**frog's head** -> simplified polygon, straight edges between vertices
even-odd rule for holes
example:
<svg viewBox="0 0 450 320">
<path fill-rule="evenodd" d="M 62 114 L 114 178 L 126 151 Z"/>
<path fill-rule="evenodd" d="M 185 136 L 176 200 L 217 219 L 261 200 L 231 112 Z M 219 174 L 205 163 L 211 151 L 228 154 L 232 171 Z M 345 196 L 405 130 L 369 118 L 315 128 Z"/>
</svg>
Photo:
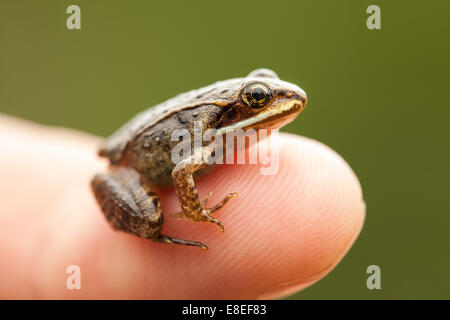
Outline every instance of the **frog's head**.
<svg viewBox="0 0 450 320">
<path fill-rule="evenodd" d="M 258 129 L 262 128 L 273 129 L 277 129 L 290 122 L 305 108 L 307 100 L 306 93 L 296 85 L 280 80 L 277 75 L 273 71 L 266 69 L 258 69 L 253 71 L 245 78 L 240 79 L 239 86 L 235 92 L 233 102 L 227 106 L 220 128 L 226 129 L 233 129 L 237 128 L 246 129 L 251 128 Z"/>
</svg>

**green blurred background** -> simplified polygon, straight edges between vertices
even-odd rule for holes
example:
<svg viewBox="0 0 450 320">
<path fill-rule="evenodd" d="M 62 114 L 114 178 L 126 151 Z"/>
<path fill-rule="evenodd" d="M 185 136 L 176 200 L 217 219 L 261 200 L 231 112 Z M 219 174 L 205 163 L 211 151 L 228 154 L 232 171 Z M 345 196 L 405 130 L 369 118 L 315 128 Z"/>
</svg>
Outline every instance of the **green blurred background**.
<svg viewBox="0 0 450 320">
<path fill-rule="evenodd" d="M 309 95 L 309 106 L 299 119 L 282 130 L 311 137 L 329 145 L 347 160 L 360 179 L 367 207 L 367 218 L 362 234 L 341 264 L 321 282 L 290 298 L 299 299 L 319 298 L 332 299 L 450 298 L 450 193 L 449 121 L 450 117 L 450 1 L 238 1 L 171 2 L 129 1 L 68 1 L 62 0 L 40 1 L 0 0 L 0 112 L 47 124 L 76 128 L 98 135 L 108 135 L 139 111 L 184 91 L 204 86 L 215 81 L 245 75 L 255 67 L 273 68 L 282 79 L 299 84 Z M 382 30 L 367 30 L 365 10 L 371 3 L 381 6 Z M 66 9 L 71 3 L 81 6 L 81 30 L 67 30 L 66 25 Z M 382 274 L 382 290 L 368 290 L 366 268 L 372 264 L 380 265 Z"/>
</svg>

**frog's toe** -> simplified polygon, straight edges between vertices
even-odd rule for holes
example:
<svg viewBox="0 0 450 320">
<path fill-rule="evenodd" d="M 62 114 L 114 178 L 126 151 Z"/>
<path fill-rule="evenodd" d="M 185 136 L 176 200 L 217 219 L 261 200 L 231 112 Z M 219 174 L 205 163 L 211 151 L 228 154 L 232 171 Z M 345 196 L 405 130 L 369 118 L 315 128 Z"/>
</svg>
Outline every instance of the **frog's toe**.
<svg viewBox="0 0 450 320">
<path fill-rule="evenodd" d="M 212 222 L 219 226 L 221 228 L 221 232 L 224 233 L 224 227 L 223 223 L 219 220 L 215 218 L 212 218 L 211 221 Z"/>
<path fill-rule="evenodd" d="M 155 240 L 155 241 L 170 244 L 175 244 L 191 246 L 196 246 L 202 248 L 202 249 L 207 251 L 208 247 L 202 243 L 197 241 L 185 240 L 177 238 L 164 235 L 160 234 Z"/>
<path fill-rule="evenodd" d="M 212 195 L 214 193 L 210 192 L 205 196 L 205 197 L 202 202 L 201 205 L 202 203 L 202 207 L 205 207 L 207 204 L 208 200 Z"/>
<path fill-rule="evenodd" d="M 202 221 L 206 222 L 210 222 L 215 224 L 219 226 L 220 227 L 222 232 L 224 232 L 224 227 L 223 223 L 219 220 L 215 218 L 210 216 L 209 213 L 209 209 L 204 209 L 202 212 Z"/>
<path fill-rule="evenodd" d="M 223 207 L 228 201 L 237 196 L 237 193 L 233 192 L 233 193 L 228 194 L 225 198 L 213 207 L 208 209 L 207 209 L 209 214 L 211 214 L 217 211 Z"/>
</svg>

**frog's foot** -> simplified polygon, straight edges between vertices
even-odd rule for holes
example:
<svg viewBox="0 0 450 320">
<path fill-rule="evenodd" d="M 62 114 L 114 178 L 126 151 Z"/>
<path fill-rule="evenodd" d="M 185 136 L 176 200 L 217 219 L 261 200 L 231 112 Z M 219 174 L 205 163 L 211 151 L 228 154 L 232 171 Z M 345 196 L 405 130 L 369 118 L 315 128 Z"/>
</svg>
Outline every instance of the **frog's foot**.
<svg viewBox="0 0 450 320">
<path fill-rule="evenodd" d="M 221 229 L 222 232 L 224 232 L 224 227 L 221 221 L 217 219 L 210 216 L 210 214 L 214 212 L 219 209 L 217 209 L 213 211 L 209 211 L 213 209 L 201 209 L 201 211 L 195 215 L 194 216 L 188 215 L 181 211 L 181 212 L 174 213 L 173 216 L 179 219 L 184 219 L 191 220 L 197 222 L 211 222 L 218 225 Z"/>
<path fill-rule="evenodd" d="M 192 246 L 197 246 L 205 250 L 209 249 L 208 248 L 207 246 L 200 242 L 194 241 L 185 240 L 173 237 L 167 236 L 161 234 L 153 241 L 163 242 L 169 244 L 178 244 Z"/>
<path fill-rule="evenodd" d="M 202 209 L 198 212 L 191 213 L 187 214 L 183 212 L 179 212 L 173 215 L 180 219 L 187 219 L 192 220 L 198 222 L 210 222 L 215 224 L 220 227 L 222 232 L 224 232 L 224 227 L 223 223 L 219 220 L 211 216 L 214 213 L 223 207 L 228 201 L 237 196 L 237 193 L 232 193 L 228 194 L 225 198 L 213 207 L 211 208 L 204 208 L 207 204 L 208 200 L 212 195 L 212 191 L 205 196 L 205 197 L 201 203 L 201 207 Z"/>
</svg>

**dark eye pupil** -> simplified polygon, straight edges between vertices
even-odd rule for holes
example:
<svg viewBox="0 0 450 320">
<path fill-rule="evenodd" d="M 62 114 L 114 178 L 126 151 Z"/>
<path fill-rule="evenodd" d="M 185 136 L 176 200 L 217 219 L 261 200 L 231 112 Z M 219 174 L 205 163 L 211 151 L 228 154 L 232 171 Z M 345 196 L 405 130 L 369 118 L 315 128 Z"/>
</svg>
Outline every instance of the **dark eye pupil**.
<svg viewBox="0 0 450 320">
<path fill-rule="evenodd" d="M 261 83 L 251 83 L 246 86 L 241 93 L 241 98 L 244 103 L 248 106 L 255 109 L 262 108 L 266 106 L 271 101 L 273 96 L 270 88 L 265 85 Z"/>
<path fill-rule="evenodd" d="M 265 97 L 265 93 L 263 89 L 261 88 L 255 88 L 252 93 L 252 96 L 256 101 L 260 101 L 264 99 Z"/>
</svg>

